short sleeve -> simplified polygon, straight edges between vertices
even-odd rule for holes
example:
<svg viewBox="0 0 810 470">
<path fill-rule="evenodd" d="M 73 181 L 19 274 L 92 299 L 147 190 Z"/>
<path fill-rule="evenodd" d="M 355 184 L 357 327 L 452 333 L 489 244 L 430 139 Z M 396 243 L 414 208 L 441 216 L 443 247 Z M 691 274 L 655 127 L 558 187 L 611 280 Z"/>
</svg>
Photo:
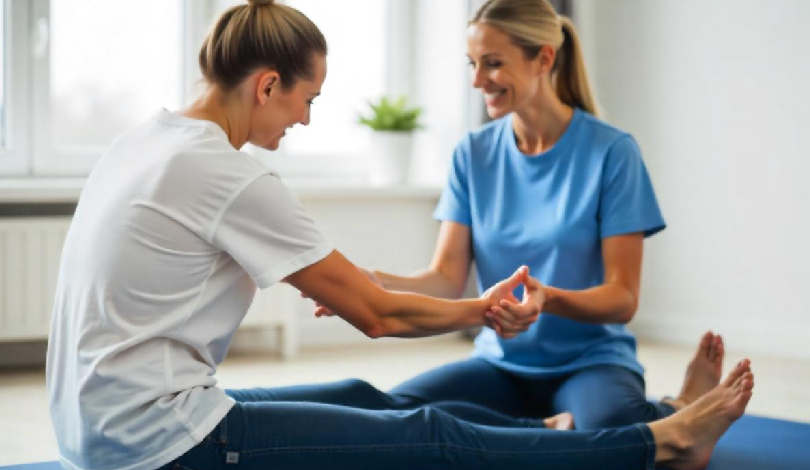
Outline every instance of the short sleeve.
<svg viewBox="0 0 810 470">
<path fill-rule="evenodd" d="M 255 179 L 236 194 L 231 203 L 226 206 L 212 228 L 210 242 L 231 255 L 247 272 L 260 288 L 266 288 L 294 273 L 325 258 L 334 249 L 302 207 L 295 195 L 274 174 L 265 174 Z"/>
<path fill-rule="evenodd" d="M 471 217 L 469 193 L 469 184 L 467 163 L 469 158 L 470 149 L 469 136 L 457 146 L 454 152 L 447 183 L 444 189 L 434 214 L 435 220 L 457 222 L 469 226 L 471 225 Z"/>
<path fill-rule="evenodd" d="M 642 231 L 647 238 L 664 229 L 666 225 L 660 211 L 648 172 L 642 159 L 639 147 L 631 136 L 627 135 L 614 142 L 608 151 L 603 169 L 599 210 L 599 225 L 601 238 Z"/>
</svg>

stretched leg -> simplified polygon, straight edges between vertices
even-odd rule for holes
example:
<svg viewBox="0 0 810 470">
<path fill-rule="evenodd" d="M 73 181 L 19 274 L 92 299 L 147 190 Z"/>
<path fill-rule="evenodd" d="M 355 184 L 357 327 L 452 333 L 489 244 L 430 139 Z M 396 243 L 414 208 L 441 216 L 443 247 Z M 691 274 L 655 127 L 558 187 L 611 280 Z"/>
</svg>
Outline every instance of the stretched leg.
<svg viewBox="0 0 810 470">
<path fill-rule="evenodd" d="M 394 395 L 383 392 L 366 382 L 358 379 L 349 379 L 330 383 L 272 388 L 259 388 L 240 390 L 227 390 L 228 394 L 237 401 L 242 403 L 257 402 L 309 402 L 345 406 L 370 410 L 404 410 L 417 408 L 422 404 L 406 396 Z M 544 420 L 512 417 L 473 403 L 449 399 L 431 403 L 432 407 L 446 412 L 458 418 L 474 423 L 486 425 L 510 427 L 544 427 Z M 561 428 L 567 424 L 564 415 L 550 422 L 550 427 Z"/>
<path fill-rule="evenodd" d="M 373 411 L 313 403 L 276 403 L 254 402 L 238 403 L 214 431 L 200 444 L 177 460 L 180 465 L 198 470 L 220 469 L 225 463 L 236 464 L 243 470 L 273 468 L 298 469 L 320 468 L 349 469 L 414 469 L 542 468 L 546 470 L 563 469 L 652 469 L 654 462 L 679 470 L 693 470 L 705 466 L 718 439 L 743 412 L 751 396 L 753 378 L 747 361 L 742 361 L 722 384 L 673 416 L 649 425 L 641 424 L 609 430 L 562 432 L 540 429 L 501 428 L 471 424 L 428 406 L 409 411 Z"/>
<path fill-rule="evenodd" d="M 530 468 L 582 470 L 597 468 L 622 470 L 650 468 L 655 453 L 651 431 L 642 425 L 622 429 L 588 433 L 563 432 L 540 429 L 524 429 L 476 425 L 456 418 L 431 406 L 410 410 L 371 411 L 316 403 L 249 402 L 237 404 L 210 439 L 178 460 L 182 466 L 197 470 L 220 469 L 224 462 L 238 463 L 242 470 L 263 470 L 267 468 L 301 469 L 323 468 L 342 469 L 453 469 Z"/>
<path fill-rule="evenodd" d="M 552 402 L 554 411 L 569 410 L 573 415 L 576 430 L 589 430 L 618 427 L 636 423 L 646 423 L 668 416 L 676 410 L 668 404 L 647 402 L 644 381 L 640 376 L 622 367 L 609 365 L 591 367 L 578 372 L 563 381 L 554 395 Z"/>
</svg>

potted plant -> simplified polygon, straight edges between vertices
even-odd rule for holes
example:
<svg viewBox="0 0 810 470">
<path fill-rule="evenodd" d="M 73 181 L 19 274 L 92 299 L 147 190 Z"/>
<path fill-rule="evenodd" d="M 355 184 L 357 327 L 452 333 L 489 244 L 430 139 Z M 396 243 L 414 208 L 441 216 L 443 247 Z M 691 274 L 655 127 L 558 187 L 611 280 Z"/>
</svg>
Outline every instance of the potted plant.
<svg viewBox="0 0 810 470">
<path fill-rule="evenodd" d="M 418 121 L 422 111 L 420 107 L 409 107 L 404 96 L 392 101 L 384 95 L 377 103 L 368 102 L 372 112 L 370 116 L 361 116 L 358 121 L 372 130 L 371 135 L 370 176 L 372 184 L 401 184 L 405 182 L 408 176 L 413 145 L 413 135 L 415 130 L 422 127 Z"/>
</svg>

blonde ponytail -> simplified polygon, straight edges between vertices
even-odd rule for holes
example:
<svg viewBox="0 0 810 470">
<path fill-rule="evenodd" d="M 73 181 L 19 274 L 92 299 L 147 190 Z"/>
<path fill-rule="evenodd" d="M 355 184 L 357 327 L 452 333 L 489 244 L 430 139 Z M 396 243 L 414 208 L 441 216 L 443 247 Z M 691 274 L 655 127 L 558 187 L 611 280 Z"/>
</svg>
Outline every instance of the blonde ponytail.
<svg viewBox="0 0 810 470">
<path fill-rule="evenodd" d="M 568 17 L 559 16 L 564 39 L 558 53 L 555 65 L 556 72 L 554 78 L 555 89 L 559 98 L 567 105 L 580 108 L 595 116 L 598 114 L 592 90 L 587 75 L 582 52 L 577 33 L 573 24 Z"/>
<path fill-rule="evenodd" d="M 552 74 L 552 82 L 559 99 L 567 105 L 579 108 L 593 115 L 598 115 L 594 96 L 587 77 L 582 52 L 574 25 L 568 18 L 558 15 L 548 0 L 487 0 L 476 13 L 470 23 L 482 23 L 490 25 L 508 34 L 514 44 L 522 48 L 527 58 L 535 58 L 545 44 L 558 50 Z"/>
</svg>

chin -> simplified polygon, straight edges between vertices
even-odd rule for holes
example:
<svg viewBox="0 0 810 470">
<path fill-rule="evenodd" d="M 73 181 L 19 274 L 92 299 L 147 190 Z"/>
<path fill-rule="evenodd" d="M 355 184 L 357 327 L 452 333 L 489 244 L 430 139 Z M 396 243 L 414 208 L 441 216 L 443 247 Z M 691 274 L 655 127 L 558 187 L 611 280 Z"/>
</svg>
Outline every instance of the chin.
<svg viewBox="0 0 810 470">
<path fill-rule="evenodd" d="M 511 110 L 506 107 L 491 108 L 487 107 L 486 110 L 488 116 L 492 119 L 498 119 L 503 117 L 507 115 Z"/>
</svg>

